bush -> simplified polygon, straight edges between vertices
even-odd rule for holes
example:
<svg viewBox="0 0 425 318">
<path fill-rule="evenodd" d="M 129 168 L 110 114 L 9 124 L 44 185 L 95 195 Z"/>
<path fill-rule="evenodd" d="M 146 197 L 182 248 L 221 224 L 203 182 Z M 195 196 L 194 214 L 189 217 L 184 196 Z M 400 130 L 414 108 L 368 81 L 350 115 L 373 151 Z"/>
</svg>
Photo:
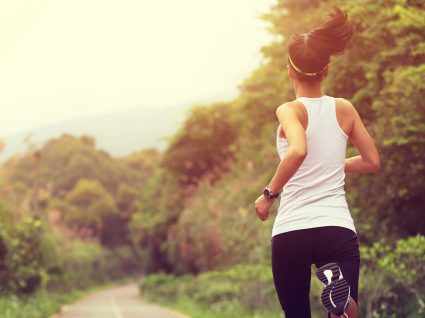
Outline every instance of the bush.
<svg viewBox="0 0 425 318">
<path fill-rule="evenodd" d="M 21 294 L 30 294 L 36 291 L 44 282 L 46 275 L 46 269 L 50 260 L 51 251 L 55 249 L 47 238 L 45 233 L 43 224 L 38 218 L 25 215 L 13 215 L 10 209 L 0 202 L 0 218 L 2 222 L 0 229 L 1 252 L 0 261 L 1 270 L 0 277 L 1 293 L 9 292 Z"/>
<path fill-rule="evenodd" d="M 398 240 L 393 244 L 383 244 L 378 242 L 369 248 L 365 247 L 361 249 L 363 264 L 360 277 L 360 303 L 361 317 L 422 317 L 425 312 L 425 237 L 419 235 L 405 239 Z"/>
<path fill-rule="evenodd" d="M 168 304 L 176 303 L 183 299 L 190 301 L 210 312 L 212 316 L 219 315 L 222 317 L 226 317 L 224 313 L 233 314 L 240 313 L 244 315 L 257 311 L 279 313 L 280 309 L 274 289 L 272 278 L 271 270 L 268 265 L 248 265 L 243 264 L 221 271 L 206 272 L 196 276 L 189 275 L 181 276 L 177 276 L 162 274 L 157 274 L 148 276 L 142 280 L 140 287 L 141 292 L 144 297 L 152 301 Z"/>
<path fill-rule="evenodd" d="M 50 274 L 49 281 L 46 287 L 50 290 L 66 292 L 75 289 L 80 289 L 115 280 L 137 273 L 139 270 L 137 262 L 131 250 L 126 247 L 117 248 L 113 250 L 107 250 L 97 243 L 91 242 L 86 242 L 74 240 L 69 242 L 64 246 L 63 253 L 54 266 L 50 268 L 54 270 Z"/>
</svg>

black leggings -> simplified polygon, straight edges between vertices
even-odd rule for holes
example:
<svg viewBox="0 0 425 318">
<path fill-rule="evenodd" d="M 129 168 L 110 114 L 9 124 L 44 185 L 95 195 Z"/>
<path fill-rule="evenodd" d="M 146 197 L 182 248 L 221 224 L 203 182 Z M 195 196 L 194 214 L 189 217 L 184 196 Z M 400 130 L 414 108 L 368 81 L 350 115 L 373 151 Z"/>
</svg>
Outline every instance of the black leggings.
<svg viewBox="0 0 425 318">
<path fill-rule="evenodd" d="M 292 231 L 275 235 L 272 239 L 272 269 L 275 286 L 278 297 L 286 318 L 311 318 L 309 294 L 310 290 L 311 266 L 314 263 L 318 268 L 328 263 L 333 262 L 338 263 L 344 277 L 350 285 L 351 297 L 358 303 L 358 287 L 360 256 L 358 239 L 356 233 L 349 229 L 336 226 L 326 226 Z"/>
</svg>

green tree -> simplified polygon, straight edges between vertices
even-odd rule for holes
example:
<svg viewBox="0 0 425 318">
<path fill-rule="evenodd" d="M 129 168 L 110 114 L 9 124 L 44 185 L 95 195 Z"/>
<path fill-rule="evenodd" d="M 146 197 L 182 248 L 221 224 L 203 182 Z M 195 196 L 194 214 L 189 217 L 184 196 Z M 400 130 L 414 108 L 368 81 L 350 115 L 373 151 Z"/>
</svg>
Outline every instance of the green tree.
<svg viewBox="0 0 425 318">
<path fill-rule="evenodd" d="M 237 133 L 237 129 L 232 121 L 232 112 L 229 104 L 225 103 L 219 103 L 208 106 L 199 106 L 192 108 L 188 118 L 179 131 L 172 140 L 163 157 L 162 166 L 173 173 L 178 176 L 182 185 L 196 185 L 202 178 L 206 177 L 212 180 L 217 180 L 223 172 L 227 170 L 228 166 L 232 159 L 232 144 L 236 137 Z"/>
<path fill-rule="evenodd" d="M 35 160 L 34 153 L 30 152 L 20 157 L 13 158 L 6 163 L 3 168 L 4 173 L 7 180 L 12 183 L 20 182 L 32 187 L 39 183 L 40 188 L 45 189 L 51 188 L 52 195 L 56 197 L 64 197 L 75 185 L 82 178 L 97 180 L 111 193 L 115 193 L 121 183 L 135 184 L 140 181 L 129 166 L 122 160 L 116 160 L 104 151 L 96 149 L 94 139 L 88 136 L 83 136 L 79 138 L 66 134 L 56 139 L 49 140 L 44 146 L 37 150 L 40 155 L 40 161 Z"/>
<path fill-rule="evenodd" d="M 175 266 L 167 254 L 166 250 L 168 233 L 171 227 L 178 219 L 184 205 L 184 199 L 183 190 L 180 186 L 177 177 L 170 172 L 162 168 L 158 168 L 146 184 L 143 192 L 140 198 L 140 208 L 138 212 L 133 215 L 128 227 L 129 229 L 131 240 L 138 252 L 143 269 L 147 272 L 161 271 L 172 272 Z"/>
<path fill-rule="evenodd" d="M 105 217 L 117 214 L 117 209 L 113 198 L 97 180 L 80 179 L 75 186 L 66 196 L 64 201 L 69 208 L 65 212 L 64 218 L 67 224 L 74 228 L 76 232 L 79 232 L 88 230 L 90 234 L 97 236 L 104 227 L 104 219 Z"/>
</svg>

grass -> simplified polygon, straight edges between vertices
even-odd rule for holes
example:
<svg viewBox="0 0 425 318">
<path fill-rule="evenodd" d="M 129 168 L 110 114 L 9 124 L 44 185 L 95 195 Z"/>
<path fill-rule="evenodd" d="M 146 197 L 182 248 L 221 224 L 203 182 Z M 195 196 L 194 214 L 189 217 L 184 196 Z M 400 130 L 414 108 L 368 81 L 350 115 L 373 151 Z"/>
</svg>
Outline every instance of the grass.
<svg viewBox="0 0 425 318">
<path fill-rule="evenodd" d="M 61 307 L 64 305 L 73 303 L 85 296 L 94 292 L 128 282 L 128 278 L 124 280 L 121 280 L 111 283 L 95 286 L 81 290 L 76 290 L 66 293 L 59 293 L 43 291 L 40 291 L 33 295 L 25 297 L 18 297 L 14 295 L 0 297 L 0 317 L 5 318 L 48 318 L 60 311 Z"/>
<path fill-rule="evenodd" d="M 183 313 L 191 318 L 277 318 L 276 312 L 259 311 L 255 312 L 249 311 L 245 308 L 239 304 L 235 303 L 220 307 L 220 306 L 211 307 L 207 308 L 199 304 L 188 298 L 180 298 L 179 300 L 172 302 L 166 302 L 156 301 L 156 303 L 164 307 L 172 309 L 177 311 Z"/>
<path fill-rule="evenodd" d="M 77 300 L 81 297 L 84 296 L 87 291 L 74 291 L 67 294 L 56 294 L 45 292 L 39 292 L 36 294 L 31 296 L 20 298 L 13 295 L 0 298 L 0 316 L 4 318 L 47 318 L 56 312 L 59 311 L 62 305 L 71 303 Z"/>
<path fill-rule="evenodd" d="M 140 283 L 141 297 L 146 300 L 170 308 L 188 315 L 192 318 L 273 318 L 283 315 L 274 289 L 271 270 L 269 264 L 240 264 L 231 268 L 202 273 L 196 276 L 191 275 L 177 276 L 158 273 L 143 277 Z"/>
</svg>

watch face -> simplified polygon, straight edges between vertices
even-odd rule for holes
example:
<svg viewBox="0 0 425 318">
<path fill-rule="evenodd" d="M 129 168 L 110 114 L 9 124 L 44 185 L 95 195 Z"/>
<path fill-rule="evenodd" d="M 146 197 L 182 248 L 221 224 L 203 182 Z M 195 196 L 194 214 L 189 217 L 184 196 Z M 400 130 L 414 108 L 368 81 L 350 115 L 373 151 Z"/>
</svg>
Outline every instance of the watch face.
<svg viewBox="0 0 425 318">
<path fill-rule="evenodd" d="M 263 192 L 264 195 L 269 198 L 270 196 L 270 190 L 267 188 L 265 188 Z"/>
</svg>

